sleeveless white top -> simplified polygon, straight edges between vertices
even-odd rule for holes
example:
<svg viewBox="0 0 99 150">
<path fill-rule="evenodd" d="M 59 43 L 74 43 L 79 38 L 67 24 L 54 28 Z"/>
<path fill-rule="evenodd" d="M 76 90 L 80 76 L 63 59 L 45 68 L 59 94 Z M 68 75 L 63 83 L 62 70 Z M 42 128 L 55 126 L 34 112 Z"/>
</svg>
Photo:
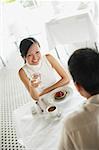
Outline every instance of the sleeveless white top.
<svg viewBox="0 0 99 150">
<path fill-rule="evenodd" d="M 51 86 L 57 82 L 57 81 L 54 68 L 52 66 L 49 61 L 48 61 L 46 56 L 44 56 L 46 55 L 42 56 L 40 61 L 38 65 L 30 65 L 26 63 L 22 68 L 25 72 L 27 76 L 31 81 L 32 77 L 31 75 L 33 75 L 33 73 L 40 73 L 41 77 L 41 85 L 42 86 L 38 87 L 42 89 L 38 89 L 41 91 L 46 88 Z"/>
</svg>

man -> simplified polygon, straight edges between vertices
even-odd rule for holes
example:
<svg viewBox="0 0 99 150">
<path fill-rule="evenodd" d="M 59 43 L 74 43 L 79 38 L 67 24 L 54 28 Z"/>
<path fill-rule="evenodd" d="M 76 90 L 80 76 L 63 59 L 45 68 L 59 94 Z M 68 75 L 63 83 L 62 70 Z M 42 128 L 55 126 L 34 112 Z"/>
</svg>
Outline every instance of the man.
<svg viewBox="0 0 99 150">
<path fill-rule="evenodd" d="M 68 65 L 70 73 L 73 79 L 75 85 L 77 89 L 82 96 L 86 97 L 86 103 L 82 106 L 77 110 L 69 115 L 66 119 L 65 117 L 64 125 L 62 133 L 62 136 L 60 141 L 59 150 L 99 150 L 99 53 L 92 49 L 88 48 L 83 48 L 85 49 L 80 49 L 75 51 L 71 56 L 68 61 Z"/>
</svg>

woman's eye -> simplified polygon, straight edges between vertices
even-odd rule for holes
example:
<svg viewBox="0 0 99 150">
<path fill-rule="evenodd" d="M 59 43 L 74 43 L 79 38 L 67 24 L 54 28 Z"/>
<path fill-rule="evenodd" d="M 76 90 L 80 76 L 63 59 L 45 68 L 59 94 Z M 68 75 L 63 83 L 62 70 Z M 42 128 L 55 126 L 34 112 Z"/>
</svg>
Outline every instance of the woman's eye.
<svg viewBox="0 0 99 150">
<path fill-rule="evenodd" d="M 29 58 L 31 55 L 28 55 Z"/>
<path fill-rule="evenodd" d="M 38 54 L 39 52 L 40 51 L 35 52 Z"/>
</svg>

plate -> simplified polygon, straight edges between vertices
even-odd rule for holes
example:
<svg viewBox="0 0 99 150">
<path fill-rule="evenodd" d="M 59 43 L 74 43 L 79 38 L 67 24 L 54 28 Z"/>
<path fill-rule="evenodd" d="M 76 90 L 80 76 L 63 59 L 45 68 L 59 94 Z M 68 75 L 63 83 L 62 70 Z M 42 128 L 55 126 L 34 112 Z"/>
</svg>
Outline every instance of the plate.
<svg viewBox="0 0 99 150">
<path fill-rule="evenodd" d="M 71 94 L 72 96 L 73 91 L 71 87 L 66 87 L 62 89 L 61 89 L 58 91 L 54 93 L 53 92 L 53 96 L 54 102 L 58 103 L 65 102 L 68 98 Z M 64 95 L 57 97 L 59 96 L 56 96 L 58 92 L 60 92 L 64 93 Z"/>
</svg>

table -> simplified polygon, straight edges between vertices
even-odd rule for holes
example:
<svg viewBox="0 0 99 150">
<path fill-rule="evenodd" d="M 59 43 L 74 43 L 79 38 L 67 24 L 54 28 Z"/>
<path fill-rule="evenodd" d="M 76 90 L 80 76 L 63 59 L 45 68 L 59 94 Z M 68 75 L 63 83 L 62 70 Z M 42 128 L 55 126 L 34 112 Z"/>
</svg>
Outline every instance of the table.
<svg viewBox="0 0 99 150">
<path fill-rule="evenodd" d="M 14 111 L 14 120 L 16 123 L 16 127 L 15 125 L 18 141 L 27 148 L 26 149 L 33 150 L 57 150 L 58 145 L 61 131 L 63 123 L 63 121 L 65 117 L 66 116 L 73 111 L 80 105 L 81 105 L 85 102 L 85 98 L 81 97 L 79 93 L 78 93 L 73 85 L 73 84 L 70 83 L 69 85 L 63 88 L 72 89 L 71 93 L 65 98 L 64 102 L 54 102 L 60 110 L 62 114 L 63 115 L 59 118 L 46 118 L 46 115 L 41 114 L 37 115 L 32 115 L 31 111 L 33 106 L 33 102 L 32 101 L 28 103 Z M 50 92 L 49 96 L 53 94 L 55 92 L 61 90 L 61 88 L 59 88 L 55 90 L 51 92 Z M 47 95 L 48 97 L 48 94 Z"/>
<path fill-rule="evenodd" d="M 55 18 L 54 18 L 48 22 L 46 22 L 46 30 L 48 43 L 49 49 L 53 49 L 54 48 L 58 45 L 60 44 L 62 45 L 66 44 L 70 44 L 84 42 L 86 43 L 87 41 L 96 42 L 97 42 L 98 38 L 98 35 L 96 26 L 94 22 L 90 13 L 90 11 L 85 9 L 86 10 L 79 11 L 75 13 L 71 14 L 67 16 L 63 15 L 58 16 Z M 95 46 L 96 48 L 96 44 L 95 42 Z"/>
</svg>

